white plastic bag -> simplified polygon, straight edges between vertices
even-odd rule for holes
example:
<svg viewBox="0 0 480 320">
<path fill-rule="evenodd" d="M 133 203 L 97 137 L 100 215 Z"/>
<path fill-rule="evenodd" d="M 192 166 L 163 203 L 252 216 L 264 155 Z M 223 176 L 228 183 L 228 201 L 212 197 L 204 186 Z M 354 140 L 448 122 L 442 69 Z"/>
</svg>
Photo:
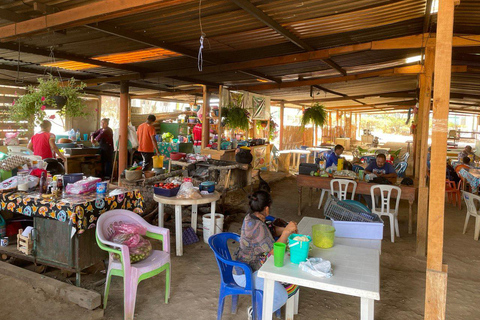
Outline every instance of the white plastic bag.
<svg viewBox="0 0 480 320">
<path fill-rule="evenodd" d="M 191 182 L 183 182 L 178 192 L 176 197 L 182 199 L 197 199 L 202 198 L 201 194 L 199 193 L 198 189 L 194 188 L 193 183 Z"/>
<path fill-rule="evenodd" d="M 317 277 L 322 278 L 329 278 L 333 276 L 331 265 L 331 261 L 325 260 L 321 258 L 310 258 L 304 262 L 300 262 L 299 267 L 301 270 L 309 273 Z"/>
</svg>

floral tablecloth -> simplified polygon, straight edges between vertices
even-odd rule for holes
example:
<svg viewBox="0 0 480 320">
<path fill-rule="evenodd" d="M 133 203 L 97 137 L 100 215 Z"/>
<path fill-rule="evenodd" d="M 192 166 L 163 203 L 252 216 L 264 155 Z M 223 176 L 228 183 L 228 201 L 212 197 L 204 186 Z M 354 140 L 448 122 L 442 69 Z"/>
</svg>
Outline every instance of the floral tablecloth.
<svg viewBox="0 0 480 320">
<path fill-rule="evenodd" d="M 472 192 L 476 193 L 477 192 L 480 185 L 480 177 L 479 175 L 475 175 L 465 169 L 459 169 L 461 170 L 457 173 L 462 177 L 465 178 L 470 185 L 472 189 Z"/>
<path fill-rule="evenodd" d="M 125 209 L 130 210 L 139 214 L 143 213 L 144 203 L 142 194 L 137 190 L 132 190 L 117 188 L 104 195 L 99 195 L 95 193 L 91 193 L 82 195 L 70 195 L 57 199 L 43 199 L 39 193 L 14 192 L 0 195 L 0 201 L 1 209 L 28 216 L 39 216 L 49 218 L 68 223 L 76 227 L 79 234 L 83 233 L 86 229 L 95 228 L 98 217 L 104 212 L 115 209 Z"/>
</svg>

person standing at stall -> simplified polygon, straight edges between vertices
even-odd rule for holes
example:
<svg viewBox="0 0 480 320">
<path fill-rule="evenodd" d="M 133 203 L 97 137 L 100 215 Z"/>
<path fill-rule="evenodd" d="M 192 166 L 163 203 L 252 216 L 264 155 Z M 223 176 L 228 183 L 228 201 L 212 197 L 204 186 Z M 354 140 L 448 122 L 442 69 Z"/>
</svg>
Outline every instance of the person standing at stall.
<svg viewBox="0 0 480 320">
<path fill-rule="evenodd" d="M 100 151 L 102 166 L 102 173 L 104 178 L 108 180 L 111 176 L 113 168 L 114 142 L 113 144 L 113 130 L 109 126 L 109 119 L 104 117 L 101 121 L 101 128 L 95 132 L 91 136 L 91 140 L 92 144 L 98 143 L 100 147 Z"/>
<path fill-rule="evenodd" d="M 50 132 L 52 127 L 51 122 L 47 120 L 43 120 L 41 124 L 40 123 L 41 130 L 38 134 L 33 135 L 27 146 L 27 148 L 33 151 L 34 155 L 40 156 L 44 159 L 51 158 L 55 158 L 56 153 L 63 161 L 67 161 L 65 157 L 59 150 L 55 143 L 56 138 L 54 134 Z"/>
<path fill-rule="evenodd" d="M 153 166 L 153 162 L 152 159 L 155 154 L 160 154 L 157 143 L 156 138 L 156 131 L 153 125 L 157 118 L 153 115 L 149 115 L 146 122 L 140 125 L 137 130 L 137 135 L 139 144 L 138 151 L 142 154 L 143 162 L 143 171 L 151 170 Z"/>
</svg>

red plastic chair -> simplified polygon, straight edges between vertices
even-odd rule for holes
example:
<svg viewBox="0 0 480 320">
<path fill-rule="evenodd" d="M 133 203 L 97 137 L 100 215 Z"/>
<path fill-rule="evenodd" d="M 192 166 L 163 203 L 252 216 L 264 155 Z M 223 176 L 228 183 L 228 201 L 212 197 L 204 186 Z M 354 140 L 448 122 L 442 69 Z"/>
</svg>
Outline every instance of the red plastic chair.
<svg viewBox="0 0 480 320">
<path fill-rule="evenodd" d="M 462 199 L 461 195 L 461 191 L 460 186 L 461 188 L 461 181 L 458 186 L 457 186 L 455 182 L 450 180 L 446 180 L 445 192 L 448 199 L 449 203 L 451 203 L 455 206 L 458 204 L 459 209 L 461 210 L 461 199 Z"/>
</svg>

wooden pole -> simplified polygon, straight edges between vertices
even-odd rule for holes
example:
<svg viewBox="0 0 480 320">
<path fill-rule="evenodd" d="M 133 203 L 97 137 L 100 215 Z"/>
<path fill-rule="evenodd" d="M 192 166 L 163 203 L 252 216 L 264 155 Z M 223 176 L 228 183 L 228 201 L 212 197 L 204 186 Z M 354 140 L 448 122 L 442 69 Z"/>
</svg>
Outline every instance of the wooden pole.
<svg viewBox="0 0 480 320">
<path fill-rule="evenodd" d="M 129 91 L 129 85 L 128 81 L 121 81 L 120 86 L 120 107 L 119 138 L 119 144 L 118 149 L 119 153 L 118 168 L 118 180 L 120 185 L 120 177 L 123 172 L 127 167 L 128 151 L 128 125 Z"/>
<path fill-rule="evenodd" d="M 219 87 L 219 106 L 218 125 L 218 133 L 217 131 L 218 137 L 217 146 L 217 150 L 221 150 L 221 143 L 223 131 L 222 120 L 222 112 L 223 96 L 222 98 L 223 92 L 223 87 L 221 84 Z"/>
<path fill-rule="evenodd" d="M 445 195 L 445 181 L 449 103 L 450 95 L 453 29 L 454 9 L 454 0 L 439 0 L 439 7 L 437 23 L 434 90 L 432 143 L 431 154 L 431 165 L 429 201 L 428 224 L 427 272 L 426 281 L 425 319 L 445 319 L 447 275 L 447 268 L 443 266 L 444 217 Z"/>
<path fill-rule="evenodd" d="M 419 98 L 420 110 L 419 116 L 423 119 L 422 123 L 421 134 L 419 138 L 419 148 L 420 152 L 419 165 L 419 182 L 417 216 L 417 226 L 416 249 L 417 256 L 425 256 L 426 252 L 427 223 L 428 219 L 428 187 L 426 182 L 427 178 L 427 161 L 428 147 L 429 117 L 431 106 L 431 97 L 434 65 L 435 59 L 435 51 L 433 47 L 427 47 L 425 51 L 425 63 L 424 61 L 425 72 L 420 75 L 420 94 Z"/>
<path fill-rule="evenodd" d="M 202 109 L 203 107 L 202 122 L 202 134 L 201 149 L 205 149 L 208 144 L 209 140 L 209 116 L 208 118 L 209 102 L 210 94 L 208 93 L 207 88 L 206 86 L 203 86 L 203 104 Z"/>
<path fill-rule="evenodd" d="M 282 150 L 283 150 L 284 146 L 283 138 L 284 132 L 284 101 L 280 102 L 280 114 L 279 133 L 279 149 Z"/>
<path fill-rule="evenodd" d="M 302 143 L 302 145 L 305 145 L 306 136 L 306 132 L 307 131 L 303 130 Z M 302 115 L 305 111 L 305 106 L 302 106 Z"/>
<path fill-rule="evenodd" d="M 328 118 L 329 124 L 329 138 L 330 142 L 332 141 L 333 137 L 332 120 L 332 112 L 327 113 L 329 114 Z"/>
</svg>

